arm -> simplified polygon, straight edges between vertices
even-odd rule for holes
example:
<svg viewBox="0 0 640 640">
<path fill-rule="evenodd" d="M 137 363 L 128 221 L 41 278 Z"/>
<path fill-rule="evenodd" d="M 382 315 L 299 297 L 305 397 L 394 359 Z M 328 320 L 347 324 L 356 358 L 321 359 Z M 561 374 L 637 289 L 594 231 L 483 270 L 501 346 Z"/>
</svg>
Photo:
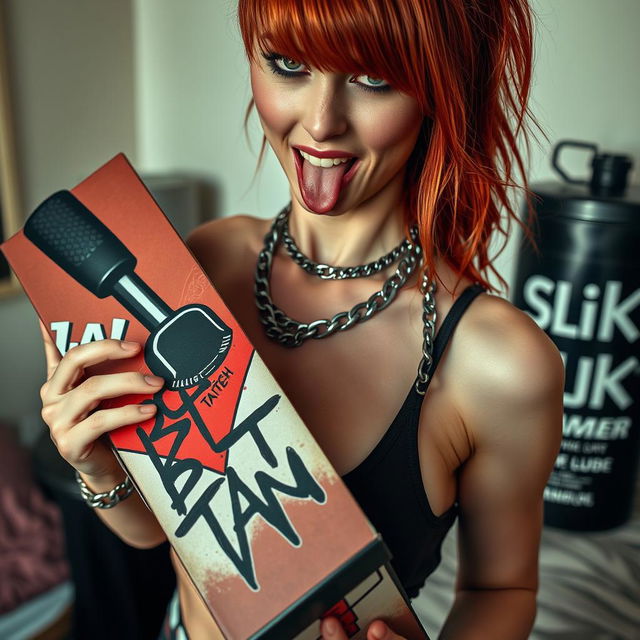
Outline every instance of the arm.
<svg viewBox="0 0 640 640">
<path fill-rule="evenodd" d="M 561 436 L 564 371 L 559 352 L 543 332 L 526 316 L 504 301 L 490 296 L 482 296 L 463 318 L 447 355 L 447 366 L 455 379 L 454 404 L 461 416 L 473 451 L 459 471 L 458 494 L 461 512 L 459 526 L 459 571 L 455 601 L 441 632 L 440 640 L 524 640 L 529 636 L 535 617 L 538 580 L 538 550 L 542 525 L 542 493 L 559 448 Z M 368 628 L 367 640 L 404 640 L 379 620 Z M 323 637 L 332 640 L 347 640 L 336 620 L 326 619 L 322 626 Z"/>
<path fill-rule="evenodd" d="M 132 344 L 127 352 L 117 340 L 104 340 L 74 347 L 62 359 L 47 332 L 42 328 L 48 371 L 47 380 L 41 390 L 43 405 L 42 417 L 51 430 L 51 436 L 62 457 L 81 474 L 82 478 L 93 492 L 109 491 L 124 480 L 124 472 L 108 446 L 102 441 L 101 436 L 119 427 L 149 419 L 153 414 L 141 415 L 139 405 L 95 411 L 101 399 L 135 393 L 148 394 L 158 390 L 159 385 L 149 387 L 143 376 L 133 372 L 85 378 L 84 369 L 105 360 L 133 357 L 139 353 L 141 345 Z M 224 255 L 224 272 L 236 272 L 228 263 L 232 259 L 239 263 L 244 259 L 242 238 L 246 237 L 246 227 L 250 219 L 244 216 L 213 221 L 194 229 L 186 243 L 209 275 L 216 274 L 215 258 Z M 166 540 L 166 536 L 154 516 L 135 491 L 131 496 L 111 509 L 95 509 L 96 514 L 111 530 L 128 544 L 140 548 L 150 548 Z"/>
<path fill-rule="evenodd" d="M 40 391 L 43 404 L 42 417 L 49 427 L 52 439 L 62 457 L 79 472 L 90 489 L 95 492 L 108 491 L 123 481 L 125 474 L 108 445 L 100 437 L 121 426 L 138 423 L 154 414 L 141 413 L 150 406 L 131 405 L 123 407 L 94 411 L 102 399 L 133 393 L 148 393 L 158 390 L 160 384 L 150 385 L 139 373 L 126 373 L 84 378 L 84 370 L 88 367 L 109 359 L 120 359 L 132 357 L 140 351 L 140 345 L 112 340 L 104 340 L 74 347 L 62 359 L 46 331 L 41 325 L 47 361 L 47 380 Z M 155 517 L 147 508 L 135 490 L 132 495 L 111 509 L 95 509 L 97 514 L 113 532 L 130 545 L 141 548 L 150 548 L 163 542 L 166 538 Z"/>
<path fill-rule="evenodd" d="M 527 638 L 535 620 L 538 580 L 538 550 L 542 526 L 542 494 L 560 444 L 562 417 L 563 366 L 557 349 L 529 318 L 501 301 L 484 301 L 498 309 L 490 325 L 475 327 L 476 331 L 468 331 L 455 351 L 465 354 L 466 364 L 455 367 L 461 374 L 457 404 L 472 442 L 472 454 L 459 472 L 459 570 L 455 602 L 440 635 L 443 640 L 485 639 L 514 640 Z"/>
</svg>

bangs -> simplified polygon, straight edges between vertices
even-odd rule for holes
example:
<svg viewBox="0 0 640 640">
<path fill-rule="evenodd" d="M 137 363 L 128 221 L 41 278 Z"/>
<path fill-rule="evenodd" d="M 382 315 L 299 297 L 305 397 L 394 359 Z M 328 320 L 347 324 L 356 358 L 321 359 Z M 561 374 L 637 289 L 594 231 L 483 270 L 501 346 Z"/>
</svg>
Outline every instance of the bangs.
<svg viewBox="0 0 640 640">
<path fill-rule="evenodd" d="M 405 225 L 418 225 L 424 258 L 423 273 L 436 273 L 436 256 L 442 256 L 461 278 L 465 276 L 491 290 L 497 290 L 487 277 L 493 272 L 501 284 L 506 284 L 496 271 L 491 241 L 495 231 L 506 239 L 513 222 L 522 227 L 527 237 L 532 237 L 527 225 L 521 221 L 510 196 L 519 173 L 529 213 L 534 213 L 520 142 L 529 153 L 530 122 L 540 128 L 527 107 L 533 72 L 533 13 L 528 0 L 238 0 L 238 18 L 247 56 L 255 64 L 263 53 L 275 53 L 323 72 L 366 75 L 388 82 L 394 89 L 415 99 L 423 114 L 423 125 L 405 174 Z M 259 167 L 267 141 L 265 136 L 258 163 Z M 245 123 L 255 103 L 250 101 Z"/>
<path fill-rule="evenodd" d="M 246 51 L 250 60 L 256 63 L 255 43 L 264 52 L 275 52 L 324 72 L 365 73 L 372 77 L 384 79 L 398 90 L 413 96 L 422 104 L 420 97 L 424 94 L 422 85 L 411 71 L 424 65 L 416 63 L 416 51 L 412 51 L 411 44 L 421 41 L 408 29 L 417 22 L 409 2 L 350 0 L 239 0 L 239 22 Z"/>
</svg>

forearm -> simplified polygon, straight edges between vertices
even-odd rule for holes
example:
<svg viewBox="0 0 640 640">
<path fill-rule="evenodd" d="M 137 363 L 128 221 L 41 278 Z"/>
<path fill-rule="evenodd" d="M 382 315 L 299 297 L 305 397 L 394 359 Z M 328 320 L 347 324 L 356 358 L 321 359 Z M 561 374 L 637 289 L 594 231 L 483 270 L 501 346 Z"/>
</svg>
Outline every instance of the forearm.
<svg viewBox="0 0 640 640">
<path fill-rule="evenodd" d="M 95 509 L 96 513 L 105 524 L 119 537 L 129 545 L 139 548 L 151 548 L 166 540 L 166 536 L 152 512 L 145 505 L 138 493 L 134 490 L 130 496 L 110 509 Z M 83 479 L 91 490 L 96 493 L 110 490 L 124 480 L 124 472 L 120 471 L 98 478 L 82 475 Z"/>
<path fill-rule="evenodd" d="M 439 640 L 527 640 L 533 626 L 536 612 L 536 594 L 534 590 L 520 589 L 497 589 L 493 590 L 462 590 L 458 592 L 452 608 L 440 634 Z"/>
</svg>

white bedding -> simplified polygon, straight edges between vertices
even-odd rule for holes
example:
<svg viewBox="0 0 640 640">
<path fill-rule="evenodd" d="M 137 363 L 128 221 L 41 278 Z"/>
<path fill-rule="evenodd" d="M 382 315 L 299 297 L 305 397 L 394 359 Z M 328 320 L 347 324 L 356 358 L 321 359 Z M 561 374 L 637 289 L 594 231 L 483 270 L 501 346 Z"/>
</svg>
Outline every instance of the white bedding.
<svg viewBox="0 0 640 640">
<path fill-rule="evenodd" d="M 73 586 L 67 581 L 31 599 L 12 611 L 0 616 L 0 640 L 28 640 L 46 629 L 58 619 L 71 604 L 73 600 Z"/>
</svg>

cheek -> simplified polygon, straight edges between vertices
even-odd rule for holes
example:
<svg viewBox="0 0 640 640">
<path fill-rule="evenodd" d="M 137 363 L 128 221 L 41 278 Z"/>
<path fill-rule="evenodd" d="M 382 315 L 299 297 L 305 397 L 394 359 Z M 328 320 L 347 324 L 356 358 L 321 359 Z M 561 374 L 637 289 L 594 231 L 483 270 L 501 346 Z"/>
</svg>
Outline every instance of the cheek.
<svg viewBox="0 0 640 640">
<path fill-rule="evenodd" d="M 405 157 L 410 153 L 414 146 L 422 124 L 423 117 L 417 104 L 406 99 L 399 104 L 393 101 L 364 115 L 362 122 L 362 135 L 367 145 L 373 152 L 389 154 Z"/>
<path fill-rule="evenodd" d="M 258 113 L 267 134 L 269 133 L 267 129 L 271 132 L 278 133 L 285 132 L 292 126 L 292 104 L 285 92 L 281 91 L 266 79 L 264 73 L 259 70 L 251 69 L 251 83 L 253 96 Z"/>
</svg>

